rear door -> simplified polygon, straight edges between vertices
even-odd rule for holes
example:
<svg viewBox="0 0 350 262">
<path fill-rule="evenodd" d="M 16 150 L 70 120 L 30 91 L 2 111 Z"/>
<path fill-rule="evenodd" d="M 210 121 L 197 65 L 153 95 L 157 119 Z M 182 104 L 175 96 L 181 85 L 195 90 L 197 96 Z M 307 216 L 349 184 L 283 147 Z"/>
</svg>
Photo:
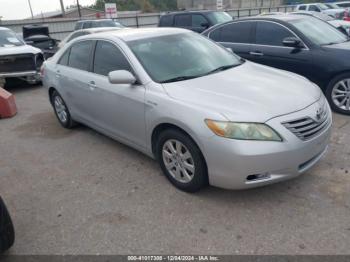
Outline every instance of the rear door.
<svg viewBox="0 0 350 262">
<path fill-rule="evenodd" d="M 241 21 L 239 22 L 233 22 L 216 28 L 208 34 L 209 38 L 221 44 L 227 48 L 229 48 L 237 54 L 242 57 L 249 60 L 252 58 L 250 53 L 251 51 L 251 45 L 253 42 L 253 34 L 256 21 Z"/>
<path fill-rule="evenodd" d="M 298 37 L 290 29 L 276 22 L 268 21 L 257 21 L 255 33 L 255 44 L 252 45 L 251 56 L 252 54 L 252 61 L 269 66 L 293 72 L 303 75 L 308 77 L 313 74 L 313 68 L 311 51 L 305 46 L 302 48 L 287 47 L 283 45 L 283 40 L 287 37 Z"/>
<path fill-rule="evenodd" d="M 91 74 L 90 70 L 92 61 L 91 59 L 93 52 L 94 41 L 88 40 L 85 40 L 74 43 L 70 48 L 67 65 L 58 65 L 56 75 L 59 80 L 60 90 L 74 118 L 86 121 L 91 121 L 91 113 L 93 110 L 94 101 L 91 101 L 89 96 L 90 86 L 88 79 Z"/>
</svg>

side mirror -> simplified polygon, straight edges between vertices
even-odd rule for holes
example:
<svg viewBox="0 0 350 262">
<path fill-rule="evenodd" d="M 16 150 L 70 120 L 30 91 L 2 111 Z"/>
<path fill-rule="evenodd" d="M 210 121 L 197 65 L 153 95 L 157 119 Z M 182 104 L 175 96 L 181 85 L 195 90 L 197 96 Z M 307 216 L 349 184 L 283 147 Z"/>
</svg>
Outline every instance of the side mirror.
<svg viewBox="0 0 350 262">
<path fill-rule="evenodd" d="M 301 40 L 295 37 L 288 37 L 283 40 L 283 44 L 284 46 L 298 48 L 303 47 L 302 44 Z"/>
<path fill-rule="evenodd" d="M 206 28 L 206 29 L 209 28 L 210 24 L 209 26 L 209 23 L 205 22 L 206 23 L 201 23 L 201 27 Z"/>
<path fill-rule="evenodd" d="M 129 84 L 131 85 L 136 83 L 136 79 L 132 73 L 131 75 L 131 72 L 124 70 L 116 70 L 118 71 L 113 71 L 108 74 L 108 78 L 110 83 L 113 84 Z"/>
</svg>

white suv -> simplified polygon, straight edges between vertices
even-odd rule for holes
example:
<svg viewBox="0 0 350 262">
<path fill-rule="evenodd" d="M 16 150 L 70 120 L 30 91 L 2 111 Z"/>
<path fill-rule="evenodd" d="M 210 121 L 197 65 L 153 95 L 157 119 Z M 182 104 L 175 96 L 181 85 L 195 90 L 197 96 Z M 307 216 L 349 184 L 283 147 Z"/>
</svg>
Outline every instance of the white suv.
<svg viewBox="0 0 350 262">
<path fill-rule="evenodd" d="M 297 11 L 311 11 L 320 12 L 336 18 L 340 17 L 340 14 L 344 13 L 345 9 L 341 8 L 335 9 L 330 8 L 330 7 L 322 3 L 313 3 L 311 4 L 303 4 L 297 5 L 296 10 Z"/>
</svg>

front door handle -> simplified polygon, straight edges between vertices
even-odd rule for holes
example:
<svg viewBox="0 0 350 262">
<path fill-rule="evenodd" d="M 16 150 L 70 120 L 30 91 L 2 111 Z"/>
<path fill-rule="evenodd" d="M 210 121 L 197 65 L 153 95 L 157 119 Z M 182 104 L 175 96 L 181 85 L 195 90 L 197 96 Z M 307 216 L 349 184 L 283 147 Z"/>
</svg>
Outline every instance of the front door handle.
<svg viewBox="0 0 350 262">
<path fill-rule="evenodd" d="M 259 51 L 255 51 L 253 52 L 249 52 L 250 55 L 255 56 L 264 56 L 264 53 L 263 53 Z"/>
<path fill-rule="evenodd" d="M 90 91 L 91 90 L 93 90 L 97 88 L 97 86 L 95 82 L 94 81 L 90 81 L 89 84 Z"/>
<path fill-rule="evenodd" d="M 56 78 L 60 78 L 61 76 L 60 70 L 57 70 L 56 73 Z"/>
</svg>

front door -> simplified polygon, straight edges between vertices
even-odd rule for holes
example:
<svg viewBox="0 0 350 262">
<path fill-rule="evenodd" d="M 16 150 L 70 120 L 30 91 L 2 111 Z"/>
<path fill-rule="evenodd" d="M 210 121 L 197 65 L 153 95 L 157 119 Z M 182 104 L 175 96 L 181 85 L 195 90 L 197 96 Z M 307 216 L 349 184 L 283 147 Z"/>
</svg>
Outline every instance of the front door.
<svg viewBox="0 0 350 262">
<path fill-rule="evenodd" d="M 145 147 L 145 86 L 138 84 L 133 85 L 121 84 L 111 84 L 108 79 L 108 75 L 111 71 L 124 70 L 134 73 L 128 61 L 120 49 L 114 43 L 102 40 L 97 42 L 94 57 L 93 72 L 88 79 L 91 90 L 90 92 L 91 100 L 94 100 L 92 114 L 94 121 L 94 125 L 112 135 L 120 138 L 140 147 Z"/>
<path fill-rule="evenodd" d="M 312 62 L 312 52 L 306 46 L 298 48 L 283 46 L 283 40 L 287 37 L 296 37 L 295 34 L 285 27 L 275 22 L 265 21 L 258 21 L 256 25 L 255 36 L 257 36 L 250 52 L 252 61 L 269 66 L 293 72 L 304 76 L 308 78 L 315 74 Z"/>
</svg>

